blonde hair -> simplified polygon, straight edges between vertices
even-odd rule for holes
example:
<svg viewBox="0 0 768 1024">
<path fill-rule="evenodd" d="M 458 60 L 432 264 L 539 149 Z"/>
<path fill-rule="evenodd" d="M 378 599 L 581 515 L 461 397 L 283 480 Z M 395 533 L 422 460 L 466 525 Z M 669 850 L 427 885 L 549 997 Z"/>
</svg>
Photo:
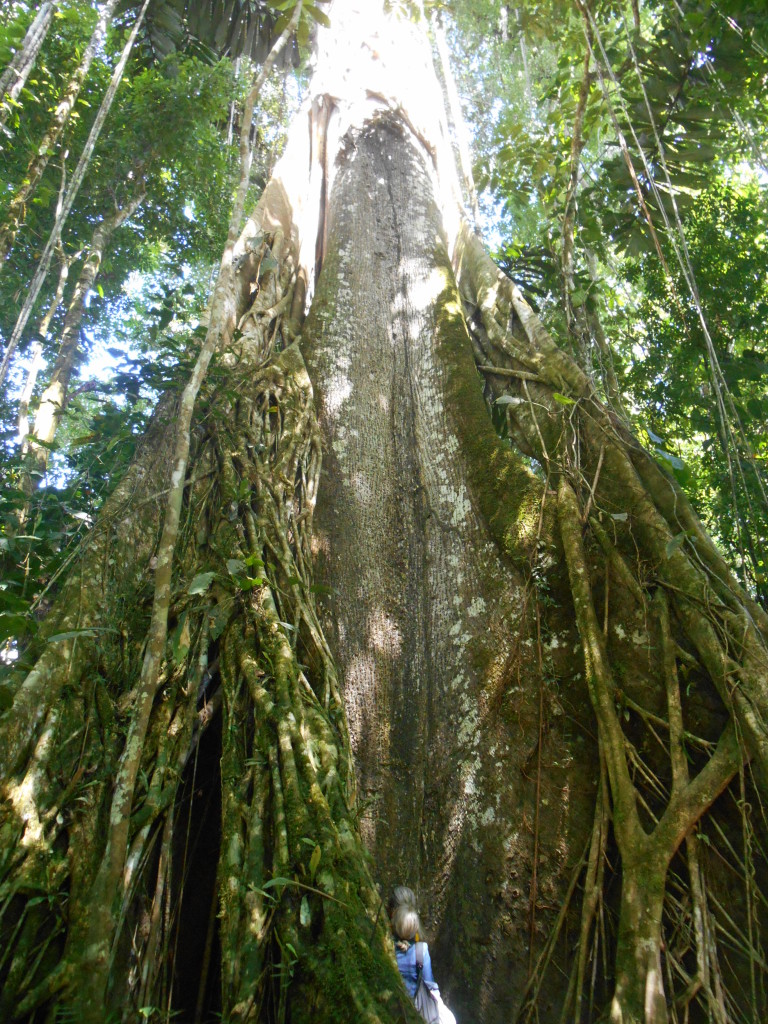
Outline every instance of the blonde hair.
<svg viewBox="0 0 768 1024">
<path fill-rule="evenodd" d="M 421 929 L 421 925 L 418 914 L 414 907 L 406 905 L 399 905 L 394 911 L 392 918 L 392 925 L 394 933 L 399 939 L 411 941 L 417 940 Z"/>
<path fill-rule="evenodd" d="M 408 906 L 415 909 L 416 905 L 416 898 L 413 890 L 406 886 L 398 885 L 393 889 L 388 902 L 388 910 L 390 918 L 398 906 Z"/>
</svg>

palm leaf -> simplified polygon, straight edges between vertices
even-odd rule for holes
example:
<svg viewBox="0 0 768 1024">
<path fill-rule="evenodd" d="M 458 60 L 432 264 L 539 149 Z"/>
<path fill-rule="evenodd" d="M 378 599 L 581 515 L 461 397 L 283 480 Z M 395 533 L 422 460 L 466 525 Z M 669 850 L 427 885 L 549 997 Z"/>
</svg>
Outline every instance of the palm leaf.
<svg viewBox="0 0 768 1024">
<path fill-rule="evenodd" d="M 267 0 L 153 0 L 147 12 L 145 23 L 145 41 L 155 59 L 159 60 L 176 51 L 194 52 L 196 56 L 213 60 L 222 56 L 247 57 L 260 64 L 269 52 L 277 35 L 274 29 L 280 14 Z M 297 55 L 295 47 L 284 50 L 283 64 L 293 61 Z M 126 11 L 137 6 L 138 0 L 125 0 L 121 10 Z"/>
</svg>

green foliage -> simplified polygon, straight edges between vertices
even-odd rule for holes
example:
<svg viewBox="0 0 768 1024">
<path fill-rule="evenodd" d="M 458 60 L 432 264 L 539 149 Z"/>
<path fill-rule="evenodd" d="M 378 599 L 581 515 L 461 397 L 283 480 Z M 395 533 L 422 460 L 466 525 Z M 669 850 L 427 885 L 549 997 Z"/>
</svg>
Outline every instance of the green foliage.
<svg viewBox="0 0 768 1024">
<path fill-rule="evenodd" d="M 630 280 L 641 288 L 638 307 L 618 323 L 628 364 L 626 383 L 648 428 L 650 447 L 679 474 L 712 532 L 759 595 L 768 596 L 768 532 L 765 527 L 765 500 L 761 489 L 768 452 L 768 347 L 764 333 L 768 314 L 768 282 L 765 275 L 768 241 L 768 203 L 764 188 L 752 177 L 730 176 L 704 191 L 685 224 L 690 256 L 717 357 L 743 437 L 736 446 L 725 439 L 701 321 L 693 302 L 680 300 L 685 291 L 680 272 L 670 282 L 657 260 L 647 253 L 631 267 Z"/>
<path fill-rule="evenodd" d="M 753 592 L 766 596 L 765 387 L 765 148 L 768 114 L 764 85 L 768 68 L 765 24 L 748 4 L 711 5 L 692 0 L 676 4 L 641 4 L 639 27 L 627 5 L 594 3 L 587 21 L 577 7 L 550 0 L 529 4 L 514 17 L 502 2 L 451 4 L 465 31 L 454 31 L 453 44 L 478 149 L 476 172 L 489 233 L 501 265 L 543 315 L 554 336 L 569 347 L 601 385 L 606 379 L 606 353 L 594 346 L 587 354 L 564 305 L 563 226 L 571 176 L 571 144 L 589 37 L 591 48 L 589 93 L 581 125 L 580 180 L 572 203 L 574 247 L 570 310 L 593 339 L 598 325 L 612 344 L 613 369 L 641 436 L 662 465 L 686 487 L 701 515 Z M 700 299 L 724 378 L 716 389 L 693 289 Z M 693 277 L 682 270 L 688 249 Z M 503 435 L 506 417 L 494 412 Z"/>
<path fill-rule="evenodd" d="M 144 36 L 144 46 L 153 60 L 161 60 L 172 54 L 181 52 L 213 61 L 221 57 L 246 58 L 261 64 L 288 22 L 297 0 L 237 0 L 233 3 L 210 2 L 205 4 L 193 3 L 188 0 L 157 0 L 149 8 Z M 305 52 L 310 43 L 314 25 L 329 25 L 328 16 L 319 4 L 327 4 L 330 0 L 316 0 L 315 4 L 305 2 L 296 35 L 279 59 L 280 63 L 298 65 L 301 52 Z M 137 0 L 131 0 L 131 8 L 138 6 Z"/>
</svg>

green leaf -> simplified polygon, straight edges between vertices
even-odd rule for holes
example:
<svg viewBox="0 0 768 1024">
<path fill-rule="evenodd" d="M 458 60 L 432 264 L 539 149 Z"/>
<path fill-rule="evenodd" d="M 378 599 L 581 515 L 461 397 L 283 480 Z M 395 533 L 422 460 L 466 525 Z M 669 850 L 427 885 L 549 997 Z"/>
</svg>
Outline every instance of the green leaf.
<svg viewBox="0 0 768 1024">
<path fill-rule="evenodd" d="M 322 851 L 320 846 L 316 845 L 311 856 L 309 864 L 310 876 L 313 883 L 314 881 L 316 872 L 322 856 Z"/>
<path fill-rule="evenodd" d="M 669 559 L 672 555 L 682 544 L 686 538 L 686 533 L 683 531 L 667 542 L 665 550 L 666 558 Z"/>
<path fill-rule="evenodd" d="M 83 629 L 67 631 L 50 636 L 46 641 L 50 643 L 79 638 L 91 638 L 98 635 L 98 630 L 94 628 Z"/>
<path fill-rule="evenodd" d="M 306 49 L 309 43 L 310 31 L 308 20 L 302 16 L 297 27 L 296 36 L 299 47 L 303 50 Z"/>
<path fill-rule="evenodd" d="M 12 613 L 19 613 L 24 614 L 28 610 L 29 602 L 7 589 L 11 586 L 18 587 L 20 583 L 6 580 L 0 586 L 0 613 L 0 617 Z M 4 540 L 7 538 L 0 538 Z"/>
<path fill-rule="evenodd" d="M 311 922 L 311 912 L 306 894 L 302 897 L 300 905 L 300 924 L 306 928 Z"/>
<path fill-rule="evenodd" d="M 311 4 L 305 4 L 303 9 L 308 12 L 315 21 L 327 28 L 331 28 L 331 24 L 330 20 L 326 14 L 315 6 Z"/>
<path fill-rule="evenodd" d="M 0 614 L 0 641 L 18 637 L 23 635 L 30 631 L 31 625 L 30 620 L 24 615 L 4 612 Z"/>
<path fill-rule="evenodd" d="M 681 162 L 709 162 L 715 159 L 715 151 L 713 146 L 700 144 L 695 147 L 683 147 L 673 153 L 675 159 Z"/>
<path fill-rule="evenodd" d="M 562 394 L 558 392 L 553 392 L 553 398 L 559 403 L 563 405 L 570 405 L 575 404 L 575 400 Z"/>
<path fill-rule="evenodd" d="M 193 579 L 188 589 L 188 593 L 191 595 L 201 594 L 207 591 L 212 581 L 217 574 L 211 571 L 198 574 Z"/>
<path fill-rule="evenodd" d="M 279 886 L 284 887 L 284 886 L 293 884 L 293 880 L 284 877 L 278 876 L 266 881 L 262 888 L 266 890 L 272 887 Z"/>
<path fill-rule="evenodd" d="M 188 613 L 184 611 L 175 630 L 172 635 L 171 642 L 172 655 L 176 664 L 181 664 L 186 658 L 191 645 L 191 640 Z"/>
<path fill-rule="evenodd" d="M 764 417 L 764 404 L 759 398 L 750 398 L 747 402 L 747 408 L 751 416 L 758 420 L 762 420 Z"/>
<path fill-rule="evenodd" d="M 274 27 L 274 32 L 276 36 L 279 36 L 286 28 L 290 20 L 289 15 L 284 13 L 279 16 Z"/>
<path fill-rule="evenodd" d="M 665 460 L 675 469 L 681 470 L 684 468 L 684 464 L 682 460 L 676 456 L 664 450 L 657 447 L 654 450 L 656 454 Z"/>
<path fill-rule="evenodd" d="M 246 568 L 246 564 L 242 561 L 238 559 L 228 559 L 226 564 L 229 573 L 234 576 L 245 573 Z"/>
</svg>

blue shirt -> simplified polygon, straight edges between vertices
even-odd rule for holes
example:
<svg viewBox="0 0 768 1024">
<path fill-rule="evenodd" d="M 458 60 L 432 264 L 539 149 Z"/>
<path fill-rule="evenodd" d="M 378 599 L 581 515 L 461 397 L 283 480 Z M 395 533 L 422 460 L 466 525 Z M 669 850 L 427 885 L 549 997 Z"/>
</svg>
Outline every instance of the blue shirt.
<svg viewBox="0 0 768 1024">
<path fill-rule="evenodd" d="M 416 944 L 412 942 L 406 951 L 402 951 L 396 946 L 395 951 L 398 968 L 411 998 L 415 997 L 417 986 Z M 434 991 L 438 991 L 438 987 L 432 974 L 431 961 L 427 943 L 422 943 L 423 953 L 423 977 L 426 987 Z"/>
</svg>

